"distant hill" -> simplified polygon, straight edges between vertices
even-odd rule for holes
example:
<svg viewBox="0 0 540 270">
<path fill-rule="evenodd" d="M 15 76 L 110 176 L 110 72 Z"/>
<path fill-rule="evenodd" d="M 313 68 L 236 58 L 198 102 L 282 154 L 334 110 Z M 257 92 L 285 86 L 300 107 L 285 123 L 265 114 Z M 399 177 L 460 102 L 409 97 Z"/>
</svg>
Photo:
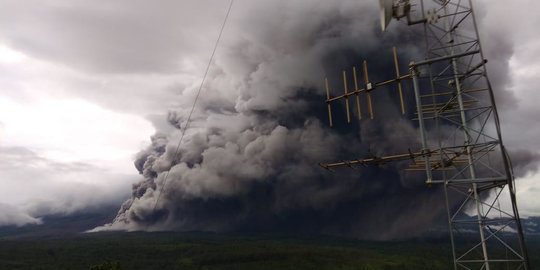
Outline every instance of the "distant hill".
<svg viewBox="0 0 540 270">
<path fill-rule="evenodd" d="M 14 226 L 6 226 L 0 227 L 0 239 L 35 238 L 62 236 L 72 235 L 76 235 L 112 221 L 116 215 L 118 210 L 118 206 L 114 205 L 103 208 L 88 210 L 66 215 L 51 215 L 42 217 L 43 224 L 36 225 L 29 225 L 20 227 Z M 522 220 L 524 233 L 527 235 L 540 236 L 540 217 L 530 217 Z M 434 239 L 447 237 L 446 232 L 441 232 L 427 232 L 425 237 Z"/>
<path fill-rule="evenodd" d="M 38 225 L 28 225 L 19 227 L 15 226 L 6 226 L 0 227 L 0 239 L 36 238 L 60 236 L 75 235 L 112 221 L 118 210 L 117 206 L 104 207 L 104 208 L 88 210 L 74 213 L 67 215 L 52 215 L 41 217 L 43 223 Z"/>
<path fill-rule="evenodd" d="M 522 224 L 524 232 L 527 235 L 533 235 L 540 236 L 540 217 L 530 217 L 526 219 L 524 219 L 522 220 Z"/>
</svg>

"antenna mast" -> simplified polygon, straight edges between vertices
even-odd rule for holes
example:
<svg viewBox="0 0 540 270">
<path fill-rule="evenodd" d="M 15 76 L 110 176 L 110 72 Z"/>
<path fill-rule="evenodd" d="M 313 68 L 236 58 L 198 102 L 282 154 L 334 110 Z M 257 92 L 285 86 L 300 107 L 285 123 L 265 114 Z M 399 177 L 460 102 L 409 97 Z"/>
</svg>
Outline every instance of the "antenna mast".
<svg viewBox="0 0 540 270">
<path fill-rule="evenodd" d="M 370 120 L 376 113 L 372 108 L 371 92 L 386 84 L 396 84 L 399 92 L 401 112 L 407 114 L 403 99 L 402 80 L 411 81 L 416 105 L 413 120 L 417 122 L 422 148 L 412 152 L 387 156 L 326 163 L 319 164 L 328 171 L 339 167 L 361 165 L 373 165 L 402 160 L 412 160 L 409 171 L 425 171 L 427 185 L 439 184 L 443 186 L 455 269 L 530 269 L 516 201 L 516 193 L 511 162 L 503 143 L 494 95 L 486 70 L 487 61 L 483 54 L 473 10 L 472 0 L 435 0 L 431 1 L 417 0 L 414 6 L 407 0 L 379 0 L 381 8 L 381 26 L 384 32 L 392 18 L 405 18 L 408 25 L 420 27 L 425 40 L 425 59 L 409 63 L 409 74 L 400 75 L 396 49 L 393 50 L 396 78 L 381 82 L 369 82 L 367 63 L 363 62 L 364 85 L 359 88 L 355 67 L 353 73 L 355 89 L 347 89 L 347 75 L 343 70 L 344 93 L 332 98 L 327 79 L 326 85 L 329 122 L 332 127 L 332 102 L 345 101 L 347 122 L 351 122 L 349 99 L 354 97 L 359 120 L 362 119 L 360 107 L 360 96 L 365 94 Z M 499 202 L 504 196 L 511 203 L 510 207 L 501 206 Z"/>
</svg>

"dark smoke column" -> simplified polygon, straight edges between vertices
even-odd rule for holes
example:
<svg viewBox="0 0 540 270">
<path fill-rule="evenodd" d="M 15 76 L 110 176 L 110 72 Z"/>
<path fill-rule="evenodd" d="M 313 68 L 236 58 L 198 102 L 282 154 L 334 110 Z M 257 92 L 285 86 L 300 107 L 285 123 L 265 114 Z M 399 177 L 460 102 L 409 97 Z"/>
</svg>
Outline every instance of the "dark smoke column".
<svg viewBox="0 0 540 270">
<path fill-rule="evenodd" d="M 143 179 L 133 186 L 132 197 L 124 203 L 114 221 L 95 230 L 142 230 L 275 231 L 324 233 L 372 239 L 396 239 L 424 234 L 430 228 L 439 233 L 444 227 L 445 207 L 440 195 L 425 186 L 420 178 L 403 175 L 401 163 L 361 168 L 353 176 L 347 172 L 329 173 L 316 165 L 323 160 L 342 160 L 353 156 L 384 155 L 420 145 L 416 124 L 402 115 L 395 95 L 386 93 L 374 95 L 374 110 L 380 121 L 363 120 L 348 127 L 338 126 L 330 130 L 326 125 L 325 105 L 320 102 L 325 94 L 323 80 L 326 73 L 331 77 L 335 70 L 347 69 L 363 60 L 382 63 L 369 68 L 382 78 L 394 75 L 391 59 L 381 45 L 401 43 L 400 57 L 407 59 L 418 56 L 413 46 L 417 41 L 407 35 L 381 36 L 378 29 L 377 4 L 350 0 L 334 3 L 315 1 L 307 7 L 303 1 L 251 2 L 235 10 L 224 34 L 223 45 L 219 49 L 191 125 L 181 146 L 178 159 L 172 160 L 181 132 L 177 129 L 185 123 L 193 97 L 194 87 L 185 87 L 179 97 L 179 106 L 165 117 L 170 124 L 166 127 L 159 126 L 150 146 L 138 154 L 135 164 Z M 168 183 L 155 209 L 155 203 L 168 171 Z M 330 78 L 332 89 L 341 87 L 340 78 Z M 411 100 L 405 99 L 407 108 L 414 106 Z M 374 59 L 389 59 L 388 64 Z M 336 107 L 336 112 L 344 108 Z"/>
</svg>

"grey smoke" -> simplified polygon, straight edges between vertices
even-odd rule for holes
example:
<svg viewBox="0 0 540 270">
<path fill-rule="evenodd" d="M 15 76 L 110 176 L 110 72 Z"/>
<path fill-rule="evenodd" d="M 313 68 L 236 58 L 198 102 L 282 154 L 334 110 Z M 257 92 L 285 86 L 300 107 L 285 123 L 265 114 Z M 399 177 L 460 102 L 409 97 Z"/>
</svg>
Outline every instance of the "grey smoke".
<svg viewBox="0 0 540 270">
<path fill-rule="evenodd" d="M 98 176 L 113 181 L 127 177 L 120 174 L 108 175 L 107 169 L 96 165 L 82 162 L 61 162 L 48 159 L 27 148 L 21 147 L 0 147 L 0 168 L 3 180 L 18 179 L 20 183 L 7 182 L 2 185 L 7 192 L 2 197 L 5 202 L 0 203 L 0 226 L 9 225 L 21 226 L 28 224 L 41 224 L 42 217 L 50 215 L 68 215 L 89 210 L 95 210 L 108 206 L 118 204 L 129 195 L 122 189 L 123 185 L 111 183 L 105 186 L 93 185 L 85 181 L 86 173 L 91 172 L 93 176 Z M 33 200 L 25 200 L 26 196 L 31 196 Z M 93 194 L 99 194 L 98 198 Z"/>
<path fill-rule="evenodd" d="M 521 149 L 519 150 L 514 150 L 509 152 L 513 165 L 513 169 L 516 177 L 520 177 L 524 176 L 528 173 L 538 171 L 538 166 L 537 161 L 540 160 L 540 154 L 526 150 Z"/>
<path fill-rule="evenodd" d="M 253 230 L 295 231 L 340 234 L 366 238 L 387 239 L 408 237 L 425 233 L 430 224 L 443 222 L 446 215 L 440 190 L 426 187 L 419 176 L 402 175 L 400 164 L 330 173 L 316 166 L 320 162 L 358 157 L 372 153 L 378 155 L 407 151 L 418 147 L 417 130 L 411 122 L 400 116 L 395 96 L 387 91 L 374 97 L 377 121 L 365 120 L 347 127 L 340 107 L 335 107 L 337 126 L 334 130 L 327 127 L 323 99 L 322 80 L 326 74 L 331 80 L 334 93 L 340 91 L 339 70 L 348 68 L 366 58 L 373 66 L 370 72 L 383 78 L 392 65 L 388 45 L 401 43 L 403 59 L 416 58 L 420 52 L 410 49 L 416 38 L 391 32 L 382 36 L 378 31 L 377 5 L 371 2 L 343 1 L 337 3 L 317 2 L 307 5 L 300 1 L 273 1 L 269 3 L 245 3 L 234 12 L 191 123 L 175 159 L 176 148 L 197 88 L 196 84 L 184 86 L 178 98 L 178 107 L 164 116 L 172 128 L 164 128 L 151 138 L 151 144 L 137 155 L 135 165 L 144 179 L 133 185 L 132 197 L 123 204 L 115 220 L 96 230 L 207 230 L 216 231 Z M 535 168 L 531 163 L 538 161 L 539 156 L 522 150 L 516 156 L 515 163 L 521 174 Z M 502 59 L 507 62 L 509 46 L 501 43 Z M 506 74 L 507 68 L 491 69 L 492 74 Z M 507 78 L 494 76 L 500 79 L 496 84 L 503 86 Z M 158 203 L 157 198 L 166 182 Z"/>
</svg>

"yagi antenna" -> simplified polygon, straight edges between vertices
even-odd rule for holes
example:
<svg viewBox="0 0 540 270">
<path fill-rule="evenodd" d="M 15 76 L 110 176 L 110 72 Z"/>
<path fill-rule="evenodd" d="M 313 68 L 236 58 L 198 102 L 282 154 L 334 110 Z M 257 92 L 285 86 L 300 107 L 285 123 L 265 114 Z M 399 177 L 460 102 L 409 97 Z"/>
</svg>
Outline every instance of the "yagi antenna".
<svg viewBox="0 0 540 270">
<path fill-rule="evenodd" d="M 374 119 L 374 110 L 371 92 L 383 86 L 396 83 L 399 94 L 401 113 L 405 115 L 405 108 L 403 94 L 402 80 L 411 79 L 410 74 L 400 75 L 397 51 L 395 47 L 393 49 L 393 58 L 396 77 L 388 80 L 377 82 L 370 81 L 368 71 L 367 61 L 363 61 L 362 66 L 362 71 L 360 75 L 363 79 L 363 84 L 359 85 L 359 80 L 356 67 L 352 66 L 352 77 L 354 85 L 354 89 L 350 89 L 348 81 L 347 71 L 343 70 L 342 73 L 343 94 L 336 96 L 331 96 L 328 78 L 325 78 L 326 99 L 328 114 L 328 119 L 330 127 L 332 127 L 333 123 L 331 103 L 343 100 L 345 107 L 347 123 L 351 123 L 351 105 L 348 98 L 355 98 L 351 101 L 356 104 L 356 113 L 358 116 L 358 120 L 362 120 L 362 113 L 360 95 L 365 93 L 366 97 L 365 100 L 369 119 Z M 354 116 L 354 107 L 352 110 Z"/>
<path fill-rule="evenodd" d="M 383 32 L 386 28 L 390 22 L 392 18 L 393 0 L 379 0 L 380 6 L 380 14 L 381 26 Z"/>
</svg>

